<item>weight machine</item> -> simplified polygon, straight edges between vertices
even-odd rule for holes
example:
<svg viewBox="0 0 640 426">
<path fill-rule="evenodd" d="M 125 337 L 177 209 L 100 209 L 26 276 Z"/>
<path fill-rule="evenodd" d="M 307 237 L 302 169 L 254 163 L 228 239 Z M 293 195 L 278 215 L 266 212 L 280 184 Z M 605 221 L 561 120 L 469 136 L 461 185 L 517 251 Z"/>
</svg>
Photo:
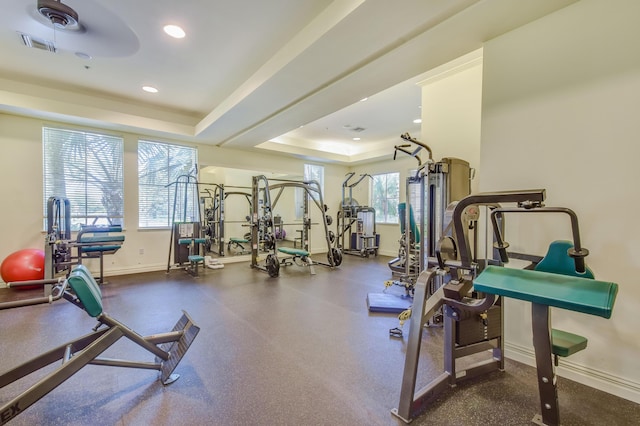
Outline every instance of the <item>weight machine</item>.
<svg viewBox="0 0 640 426">
<path fill-rule="evenodd" d="M 331 216 L 327 214 L 326 206 L 323 201 L 319 183 L 314 181 L 272 180 L 277 183 L 271 184 L 264 175 L 253 176 L 252 184 L 252 210 L 251 225 L 252 254 L 251 266 L 258 269 L 268 272 L 271 277 L 278 277 L 280 265 L 287 265 L 299 260 L 306 266 L 310 267 L 311 274 L 315 273 L 312 265 L 319 264 L 333 268 L 340 265 L 342 261 L 342 252 L 337 248 L 331 247 L 331 239 L 329 226 L 332 222 Z M 303 203 L 304 213 L 301 241 L 302 249 L 283 247 L 277 248 L 272 212 L 285 188 L 298 188 L 304 191 Z M 311 260 L 309 249 L 309 237 L 312 223 L 309 214 L 310 200 L 314 203 L 321 212 L 327 246 L 327 263 Z M 260 245 L 267 253 L 264 266 L 258 263 L 258 254 Z M 278 259 L 278 252 L 289 256 Z M 272 202 L 271 191 L 277 191 Z"/>
<path fill-rule="evenodd" d="M 360 206 L 353 198 L 353 188 L 361 182 L 367 177 L 371 178 L 370 174 L 361 174 L 358 180 L 350 184 L 349 181 L 356 173 L 350 171 L 342 184 L 342 203 L 336 217 L 337 231 L 335 239 L 335 246 L 345 254 L 358 255 L 364 257 L 368 257 L 372 254 L 377 256 L 380 237 L 376 230 L 375 209 L 367 206 Z M 347 197 L 346 193 L 347 188 L 349 193 Z M 348 239 L 348 244 L 345 243 L 345 239 Z"/>
<path fill-rule="evenodd" d="M 542 413 L 534 418 L 534 423 L 545 425 L 559 425 L 559 412 L 555 374 L 552 358 L 570 355 L 586 347 L 586 339 L 569 333 L 551 329 L 549 307 L 552 306 L 610 318 L 617 290 L 617 284 L 593 280 L 583 262 L 588 251 L 581 246 L 577 217 L 570 209 L 544 207 L 545 190 L 526 190 L 484 193 L 467 196 L 458 202 L 452 212 L 452 234 L 441 238 L 436 244 L 437 262 L 419 275 L 416 285 L 399 404 L 391 413 L 408 423 L 446 390 L 462 382 L 491 372 L 504 370 L 503 309 L 501 296 L 516 298 L 532 302 L 533 338 L 538 374 L 539 393 Z M 503 239 L 505 213 L 562 213 L 570 215 L 573 242 L 553 242 L 545 258 L 519 253 L 507 253 L 508 244 Z M 440 307 L 443 311 L 444 353 L 444 371 L 420 390 L 416 391 L 418 365 L 424 327 Z M 465 222 L 467 213 L 484 205 L 491 213 L 491 225 L 495 242 L 493 251 L 485 249 L 485 258 L 481 259 L 472 250 Z M 532 261 L 531 265 L 524 269 L 502 268 L 510 257 Z M 473 362 L 462 368 L 457 364 L 462 358 Z M 516 203 L 516 208 L 501 208 L 502 203 Z M 477 247 L 477 234 L 474 230 L 474 246 Z M 429 288 L 438 288 L 431 295 Z"/>
<path fill-rule="evenodd" d="M 167 188 L 174 186 L 173 204 L 169 250 L 166 273 L 169 273 L 172 266 L 180 268 L 194 276 L 198 276 L 198 269 L 201 264 L 204 268 L 204 248 L 206 241 L 201 232 L 199 189 L 199 184 L 196 177 L 190 174 L 180 175 L 174 182 L 166 185 Z M 170 260 L 173 253 L 173 266 Z"/>
<path fill-rule="evenodd" d="M 367 300 L 371 312 L 385 312 L 400 313 L 410 307 L 415 285 L 420 272 L 437 262 L 436 255 L 436 243 L 444 236 L 451 234 L 450 215 L 449 210 L 454 203 L 470 193 L 470 184 L 473 174 L 468 162 L 461 159 L 446 157 L 435 163 L 430 147 L 405 133 L 400 138 L 410 143 L 395 146 L 394 161 L 399 151 L 417 159 L 418 165 L 416 171 L 407 177 L 405 191 L 407 202 L 399 204 L 399 214 L 402 236 L 399 242 L 399 252 L 397 257 L 388 262 L 393 279 L 385 281 L 385 292 L 381 293 L 368 293 Z M 395 285 L 404 288 L 404 295 L 400 296 L 386 292 L 387 289 Z M 473 214 L 467 214 L 467 229 L 472 229 L 477 219 Z M 424 162 L 421 157 L 424 149 L 429 157 Z M 417 203 L 415 211 L 411 202 L 411 198 L 416 198 Z M 437 288 L 432 288 L 430 292 L 435 292 Z M 412 192 L 418 197 L 411 197 Z M 440 320 L 438 315 L 434 321 Z"/>
<path fill-rule="evenodd" d="M 221 257 L 225 257 L 225 243 L 230 250 L 232 245 L 241 247 L 243 251 L 245 250 L 243 244 L 250 244 L 248 236 L 238 237 L 230 237 L 227 242 L 226 238 L 225 225 L 228 223 L 238 223 L 238 221 L 231 221 L 227 220 L 225 210 L 227 207 L 227 199 L 231 196 L 241 196 L 245 197 L 249 207 L 249 214 L 251 214 L 251 193 L 239 191 L 228 191 L 228 189 L 251 189 L 243 187 L 227 186 L 219 184 L 207 184 L 216 186 L 214 190 L 204 189 L 207 195 L 201 197 L 201 203 L 203 207 L 203 230 L 205 237 L 205 252 L 211 252 L 216 254 Z"/>
</svg>

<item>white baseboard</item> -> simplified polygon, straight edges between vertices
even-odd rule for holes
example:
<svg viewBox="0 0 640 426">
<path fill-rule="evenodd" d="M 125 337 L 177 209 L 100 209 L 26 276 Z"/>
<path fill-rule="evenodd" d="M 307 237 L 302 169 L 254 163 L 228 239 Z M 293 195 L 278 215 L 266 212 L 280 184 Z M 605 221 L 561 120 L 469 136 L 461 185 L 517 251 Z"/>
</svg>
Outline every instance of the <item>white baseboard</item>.
<svg viewBox="0 0 640 426">
<path fill-rule="evenodd" d="M 640 403 L 640 383 L 636 382 L 620 377 L 612 375 L 603 371 L 584 366 L 576 363 L 567 358 L 560 358 L 559 366 L 555 369 L 557 375 L 574 381 L 603 391 L 619 397 L 636 403 Z M 512 344 L 505 342 L 505 357 L 517 361 L 535 368 L 535 356 L 532 348 Z"/>
</svg>

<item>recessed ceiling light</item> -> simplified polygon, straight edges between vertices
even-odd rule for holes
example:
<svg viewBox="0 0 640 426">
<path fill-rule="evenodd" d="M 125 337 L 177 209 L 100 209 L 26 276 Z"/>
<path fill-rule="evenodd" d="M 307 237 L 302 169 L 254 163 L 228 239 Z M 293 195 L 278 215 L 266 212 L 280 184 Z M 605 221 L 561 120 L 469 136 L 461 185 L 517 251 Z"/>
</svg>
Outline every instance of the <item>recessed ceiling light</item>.
<svg viewBox="0 0 640 426">
<path fill-rule="evenodd" d="M 157 93 L 158 91 L 158 89 L 154 87 L 150 86 L 143 86 L 142 89 L 147 92 L 152 93 Z"/>
<path fill-rule="evenodd" d="M 182 28 L 176 25 L 167 25 L 163 27 L 163 29 L 169 36 L 176 38 L 184 38 L 186 34 Z"/>
<path fill-rule="evenodd" d="M 363 98 L 359 101 L 362 102 L 369 100 L 368 99 L 368 97 L 364 97 L 366 98 Z"/>
<path fill-rule="evenodd" d="M 355 141 L 359 141 L 362 139 L 358 137 L 353 137 L 355 138 L 351 138 Z"/>
<path fill-rule="evenodd" d="M 412 121 L 414 122 L 412 123 L 417 124 L 419 124 L 423 121 L 419 118 Z"/>
</svg>

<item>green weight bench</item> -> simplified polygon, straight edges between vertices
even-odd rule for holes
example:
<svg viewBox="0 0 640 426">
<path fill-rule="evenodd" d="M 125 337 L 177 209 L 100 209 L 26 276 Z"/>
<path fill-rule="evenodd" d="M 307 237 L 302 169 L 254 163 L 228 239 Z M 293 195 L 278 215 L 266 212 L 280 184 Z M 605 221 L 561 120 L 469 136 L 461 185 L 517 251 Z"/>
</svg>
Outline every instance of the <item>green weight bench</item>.
<svg viewBox="0 0 640 426">
<path fill-rule="evenodd" d="M 295 264 L 299 266 L 308 266 L 310 270 L 311 275 L 315 275 L 315 270 L 314 265 L 312 260 L 309 256 L 310 254 L 308 251 L 300 249 L 285 247 L 279 247 L 278 250 L 281 253 L 287 254 L 289 256 L 281 258 L 280 263 L 284 266 L 291 265 Z"/>
<path fill-rule="evenodd" d="M 559 269 L 562 273 L 547 272 L 542 269 L 552 270 L 558 266 L 539 262 L 539 270 L 517 269 L 489 266 L 474 279 L 474 290 L 483 293 L 527 301 L 532 303 L 532 319 L 533 341 L 535 353 L 541 409 L 541 413 L 534 417 L 533 422 L 540 425 L 559 425 L 559 409 L 554 364 L 558 356 L 567 356 L 585 348 L 587 343 L 586 338 L 562 331 L 552 331 L 550 317 L 550 307 L 559 308 L 610 319 L 618 289 L 618 284 L 595 280 L 588 269 L 584 274 L 577 274 L 573 268 L 566 269 L 566 261 L 555 261 L 565 266 Z"/>
<path fill-rule="evenodd" d="M 231 237 L 229 240 L 227 249 L 230 251 L 233 249 L 236 250 L 235 254 L 247 254 L 251 252 L 249 249 L 245 248 L 244 244 L 247 244 L 251 242 L 249 240 L 245 238 L 241 238 Z"/>
<path fill-rule="evenodd" d="M 204 238 L 182 238 L 177 241 L 181 245 L 185 245 L 189 247 L 189 253 L 187 258 L 190 264 L 184 269 L 191 275 L 197 277 L 199 273 L 198 269 L 199 265 L 205 266 L 205 260 L 204 256 L 200 255 L 199 247 L 205 245 L 206 239 Z"/>
<path fill-rule="evenodd" d="M 95 365 L 149 369 L 159 371 L 159 378 L 165 386 L 178 379 L 180 375 L 172 373 L 199 332 L 199 328 L 185 311 L 171 331 L 144 337 L 106 314 L 103 310 L 101 290 L 97 283 L 84 265 L 77 265 L 71 271 L 69 277 L 59 285 L 64 298 L 84 310 L 99 322 L 93 332 L 59 346 L 0 375 L 0 389 L 11 384 L 56 362 L 61 363 L 58 367 L 48 373 L 16 397 L 0 405 L 0 425 L 8 422 L 47 394 L 88 364 Z M 133 361 L 99 357 L 103 353 L 123 337 L 124 337 L 155 355 L 155 360 L 151 362 Z M 70 287 L 72 291 L 66 291 Z"/>
</svg>

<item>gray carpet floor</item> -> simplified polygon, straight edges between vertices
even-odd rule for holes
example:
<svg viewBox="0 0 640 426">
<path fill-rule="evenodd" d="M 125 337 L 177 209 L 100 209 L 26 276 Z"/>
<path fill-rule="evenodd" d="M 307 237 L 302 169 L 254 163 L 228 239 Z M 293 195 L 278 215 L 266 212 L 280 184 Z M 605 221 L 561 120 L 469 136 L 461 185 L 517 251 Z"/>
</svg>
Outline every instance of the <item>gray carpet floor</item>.
<svg viewBox="0 0 640 426">
<path fill-rule="evenodd" d="M 379 292 L 391 274 L 386 264 L 389 258 L 345 256 L 342 266 L 333 270 L 318 265 L 313 276 L 306 267 L 286 266 L 275 279 L 245 263 L 229 263 L 222 269 L 208 269 L 196 279 L 179 270 L 112 277 L 102 287 L 105 311 L 142 335 L 169 331 L 185 309 L 202 330 L 176 370 L 182 377 L 170 386 L 162 386 L 155 371 L 89 365 L 9 422 L 14 425 L 402 425 L 389 411 L 398 405 L 407 340 L 389 337 L 388 330 L 397 325 L 396 315 L 368 313 L 365 299 L 369 292 Z M 412 422 L 416 425 L 528 425 L 539 409 L 535 369 L 507 359 L 505 371 L 491 373 L 448 390 Z M 1 350 L 0 372 L 56 346 L 90 332 L 96 321 L 71 303 L 61 300 L 49 305 L 37 305 L 0 311 Z M 560 414 L 563 425 L 640 425 L 640 405 L 559 377 Z M 435 327 L 424 330 L 419 387 L 441 373 L 441 329 Z M 109 357 L 153 361 L 153 356 L 123 338 L 105 352 Z M 33 383 L 37 377 L 30 377 L 0 388 L 0 404 L 6 402 Z M 42 292 L 0 289 L 0 301 Z M 402 293 L 399 287 L 388 291 Z"/>
</svg>

